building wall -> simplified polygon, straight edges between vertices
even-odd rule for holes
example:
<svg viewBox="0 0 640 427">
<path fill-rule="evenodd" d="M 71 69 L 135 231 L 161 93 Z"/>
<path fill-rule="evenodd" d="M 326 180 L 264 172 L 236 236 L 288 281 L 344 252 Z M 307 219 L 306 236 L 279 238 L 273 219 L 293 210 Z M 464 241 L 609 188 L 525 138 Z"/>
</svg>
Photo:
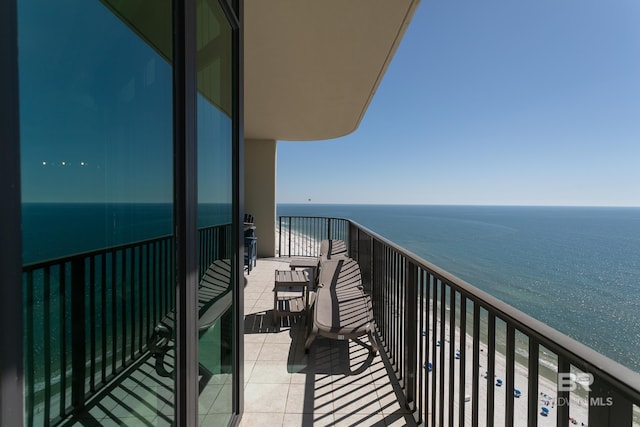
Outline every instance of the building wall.
<svg viewBox="0 0 640 427">
<path fill-rule="evenodd" d="M 271 257 L 276 255 L 276 237 L 275 230 L 276 218 L 276 141 L 269 140 L 246 139 L 245 144 L 245 211 L 254 216 L 258 241 L 258 257 Z"/>
</svg>

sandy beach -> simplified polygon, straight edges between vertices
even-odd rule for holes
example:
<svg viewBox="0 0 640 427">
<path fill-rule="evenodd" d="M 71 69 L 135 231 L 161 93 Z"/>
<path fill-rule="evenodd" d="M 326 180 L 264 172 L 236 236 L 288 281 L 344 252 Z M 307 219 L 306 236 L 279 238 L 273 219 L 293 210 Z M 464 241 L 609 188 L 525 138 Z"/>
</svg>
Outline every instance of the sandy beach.
<svg viewBox="0 0 640 427">
<path fill-rule="evenodd" d="M 283 242 L 280 242 L 280 233 L 279 224 L 276 223 L 275 228 L 275 238 L 276 256 L 286 256 L 286 254 L 291 253 L 298 254 L 295 256 L 311 256 L 316 254 L 319 244 L 315 239 L 302 233 L 292 230 L 286 230 Z M 280 248 L 280 243 L 282 243 L 282 248 Z M 291 244 L 291 248 L 289 248 L 289 243 Z M 290 241 L 289 238 L 289 233 L 290 235 Z"/>
<path fill-rule="evenodd" d="M 520 397 L 514 397 L 514 390 L 506 390 L 506 357 L 497 351 L 495 357 L 495 378 L 491 379 L 487 378 L 488 353 L 487 344 L 480 342 L 480 370 L 478 419 L 480 427 L 486 425 L 486 405 L 487 387 L 495 387 L 493 405 L 495 426 L 505 425 L 506 398 L 514 398 L 514 426 L 527 427 L 527 406 L 528 398 L 527 393 L 528 369 L 520 363 L 515 362 L 515 388 L 521 392 Z M 557 426 L 557 387 L 555 383 L 539 374 L 538 381 L 538 407 L 537 412 L 538 426 L 545 427 Z M 570 397 L 570 418 L 575 421 L 573 425 L 583 426 L 587 425 L 588 411 L 587 403 L 571 392 Z M 465 396 L 471 396 L 473 376 L 473 362 L 472 358 L 473 342 L 472 336 L 466 333 L 465 348 Z M 466 402 L 465 418 L 464 423 L 458 423 L 458 394 L 456 389 L 454 401 L 454 425 L 472 426 L 472 402 Z M 448 338 L 441 345 L 445 345 L 445 397 L 448 392 L 447 380 L 449 373 L 449 362 L 448 357 L 450 344 Z M 457 326 L 453 351 L 460 351 L 460 336 Z M 456 359 L 454 377 L 457 385 L 460 373 L 459 364 L 460 359 Z M 445 335 L 449 337 L 449 324 L 445 323 Z M 439 347 L 436 359 L 436 367 L 439 362 Z M 449 408 L 445 405 L 445 416 Z M 547 408 L 548 412 L 543 412 L 542 407 Z"/>
</svg>

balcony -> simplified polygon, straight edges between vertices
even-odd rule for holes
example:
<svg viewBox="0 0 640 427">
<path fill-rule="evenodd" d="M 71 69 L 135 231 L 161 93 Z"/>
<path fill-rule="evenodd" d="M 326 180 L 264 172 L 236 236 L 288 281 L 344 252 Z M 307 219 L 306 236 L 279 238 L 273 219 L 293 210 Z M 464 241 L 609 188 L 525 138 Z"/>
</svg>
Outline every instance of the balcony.
<svg viewBox="0 0 640 427">
<path fill-rule="evenodd" d="M 622 366 L 417 257 L 363 227 L 344 219 L 283 217 L 279 221 L 279 258 L 260 259 L 244 284 L 245 341 L 244 354 L 245 405 L 242 425 L 446 425 L 563 426 L 580 425 L 621 427 L 639 425 L 640 375 Z M 26 352 L 26 408 L 29 425 L 55 424 L 68 425 L 138 424 L 170 425 L 173 411 L 172 381 L 157 377 L 147 344 L 153 327 L 172 305 L 168 282 L 161 278 L 171 276 L 171 238 L 160 238 L 25 267 L 24 278 L 28 332 L 37 321 L 49 326 L 58 311 L 57 326 L 43 330 L 42 336 L 27 335 L 27 349 L 44 338 L 45 344 L 38 352 Z M 277 329 L 272 322 L 274 269 L 288 269 L 290 257 L 316 257 L 320 239 L 343 239 L 360 266 L 366 290 L 372 298 L 380 355 L 372 357 L 364 340 L 335 341 L 318 337 L 308 354 L 304 354 L 305 317 L 285 317 Z M 224 414 L 228 375 L 222 374 L 202 380 L 200 424 L 213 426 Z M 213 260 L 229 257 L 230 233 L 225 226 L 200 230 L 200 265 L 209 265 Z M 125 294 L 136 295 L 133 305 L 121 305 Z M 165 361 L 169 370 L 173 361 L 170 352 Z M 55 339 L 58 330 L 65 339 Z"/>
</svg>

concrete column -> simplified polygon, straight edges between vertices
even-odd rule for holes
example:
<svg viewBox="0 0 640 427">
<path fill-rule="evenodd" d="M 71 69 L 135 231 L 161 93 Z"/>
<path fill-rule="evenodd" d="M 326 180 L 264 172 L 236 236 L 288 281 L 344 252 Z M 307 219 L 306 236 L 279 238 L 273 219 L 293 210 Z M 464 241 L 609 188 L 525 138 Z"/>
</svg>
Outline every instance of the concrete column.
<svg viewBox="0 0 640 427">
<path fill-rule="evenodd" d="M 245 212 L 253 215 L 258 239 L 258 257 L 275 257 L 276 249 L 275 234 L 276 212 L 276 140 L 268 140 L 246 139 L 245 144 L 244 178 Z"/>
</svg>

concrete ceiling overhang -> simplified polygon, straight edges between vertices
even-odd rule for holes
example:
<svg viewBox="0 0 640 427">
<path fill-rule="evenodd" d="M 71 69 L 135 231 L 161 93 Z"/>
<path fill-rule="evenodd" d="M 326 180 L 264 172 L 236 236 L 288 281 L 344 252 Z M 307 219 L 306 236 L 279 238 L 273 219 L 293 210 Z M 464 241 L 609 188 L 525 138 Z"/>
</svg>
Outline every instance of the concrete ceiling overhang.
<svg viewBox="0 0 640 427">
<path fill-rule="evenodd" d="M 244 0 L 244 117 L 246 138 L 296 141 L 329 139 L 349 134 L 357 128 L 400 42 L 420 0 Z"/>
</svg>

